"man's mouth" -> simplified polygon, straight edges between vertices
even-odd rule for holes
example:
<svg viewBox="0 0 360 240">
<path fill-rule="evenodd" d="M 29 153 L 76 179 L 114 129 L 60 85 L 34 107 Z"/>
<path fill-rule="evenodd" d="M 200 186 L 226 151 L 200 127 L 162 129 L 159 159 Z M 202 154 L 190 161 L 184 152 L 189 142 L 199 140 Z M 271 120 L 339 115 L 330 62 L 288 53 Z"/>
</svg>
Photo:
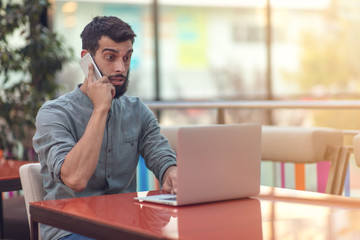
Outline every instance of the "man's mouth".
<svg viewBox="0 0 360 240">
<path fill-rule="evenodd" d="M 113 76 L 115 77 L 109 77 L 110 82 L 115 86 L 118 85 L 122 85 L 124 83 L 125 79 L 125 77 L 121 76 L 122 77 L 118 76 Z"/>
<path fill-rule="evenodd" d="M 110 82 L 114 85 L 122 85 L 124 81 L 124 79 L 122 78 L 118 79 L 111 79 Z"/>
</svg>

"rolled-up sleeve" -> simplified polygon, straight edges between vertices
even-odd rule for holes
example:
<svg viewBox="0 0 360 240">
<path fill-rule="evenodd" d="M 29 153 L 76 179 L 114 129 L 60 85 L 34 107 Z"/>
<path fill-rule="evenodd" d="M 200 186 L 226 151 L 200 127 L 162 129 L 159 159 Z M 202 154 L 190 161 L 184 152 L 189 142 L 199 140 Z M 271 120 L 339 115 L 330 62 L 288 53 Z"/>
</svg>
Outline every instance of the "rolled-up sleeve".
<svg viewBox="0 0 360 240">
<path fill-rule="evenodd" d="M 71 126 L 67 123 L 67 119 L 65 115 L 55 109 L 53 109 L 49 106 L 45 106 L 39 110 L 36 120 L 36 127 L 37 131 L 33 138 L 33 144 L 35 152 L 38 154 L 39 159 L 42 164 L 47 166 L 50 176 L 54 181 L 61 182 L 60 176 L 60 172 L 62 164 L 65 158 L 68 153 L 74 146 L 76 144 L 73 137 L 70 133 L 69 128 Z"/>
<path fill-rule="evenodd" d="M 143 129 L 141 138 L 140 143 L 140 153 L 144 158 L 145 162 L 147 166 L 154 174 L 162 186 L 162 179 L 165 172 L 170 166 L 176 165 L 176 156 L 174 151 L 172 150 L 168 141 L 160 132 L 160 128 L 157 120 L 149 108 L 144 104 L 142 108 Z"/>
</svg>

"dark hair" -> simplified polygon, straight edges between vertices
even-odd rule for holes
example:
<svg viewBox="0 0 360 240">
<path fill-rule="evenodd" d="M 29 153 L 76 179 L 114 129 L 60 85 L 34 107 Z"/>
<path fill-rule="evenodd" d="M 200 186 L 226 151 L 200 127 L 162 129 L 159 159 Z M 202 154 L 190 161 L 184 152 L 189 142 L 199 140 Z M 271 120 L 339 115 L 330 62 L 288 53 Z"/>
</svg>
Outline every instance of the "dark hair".
<svg viewBox="0 0 360 240">
<path fill-rule="evenodd" d="M 88 50 L 91 54 L 95 54 L 99 47 L 99 41 L 101 37 L 106 36 L 116 42 L 121 42 L 129 40 L 134 44 L 136 34 L 132 30 L 130 25 L 118 18 L 113 16 L 103 16 L 101 17 L 97 16 L 86 26 L 80 35 L 82 39 L 82 49 Z"/>
</svg>

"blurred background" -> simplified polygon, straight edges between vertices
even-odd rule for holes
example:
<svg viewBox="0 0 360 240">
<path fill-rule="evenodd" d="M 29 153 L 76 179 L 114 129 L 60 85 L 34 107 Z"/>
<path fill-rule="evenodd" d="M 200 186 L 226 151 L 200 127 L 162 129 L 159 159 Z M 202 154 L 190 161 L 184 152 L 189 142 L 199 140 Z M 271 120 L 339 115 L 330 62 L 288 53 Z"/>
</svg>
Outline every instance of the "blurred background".
<svg viewBox="0 0 360 240">
<path fill-rule="evenodd" d="M 182 100 L 309 100 L 320 99 L 335 100 L 358 99 L 360 83 L 360 47 L 358 43 L 360 36 L 360 2 L 356 0 L 272 0 L 215 0 L 207 1 L 169 0 L 57 1 L 53 1 L 50 15 L 52 30 L 63 35 L 65 44 L 74 50 L 75 58 L 58 74 L 57 79 L 61 86 L 59 93 L 72 90 L 75 85 L 83 81 L 83 75 L 77 63 L 80 57 L 81 43 L 79 35 L 84 26 L 96 15 L 114 15 L 130 23 L 137 34 L 134 54 L 132 59 L 129 95 L 136 95 L 145 100 L 161 100 L 165 101 Z M 255 120 L 273 124 L 294 125 L 313 125 L 352 129 L 360 128 L 359 111 L 306 111 L 300 110 L 278 110 L 270 116 L 262 111 L 256 110 L 243 111 L 231 110 L 227 111 L 227 122 L 234 122 Z M 214 111 L 208 110 L 167 110 L 162 113 L 160 120 L 162 124 L 211 123 L 215 121 Z"/>
</svg>

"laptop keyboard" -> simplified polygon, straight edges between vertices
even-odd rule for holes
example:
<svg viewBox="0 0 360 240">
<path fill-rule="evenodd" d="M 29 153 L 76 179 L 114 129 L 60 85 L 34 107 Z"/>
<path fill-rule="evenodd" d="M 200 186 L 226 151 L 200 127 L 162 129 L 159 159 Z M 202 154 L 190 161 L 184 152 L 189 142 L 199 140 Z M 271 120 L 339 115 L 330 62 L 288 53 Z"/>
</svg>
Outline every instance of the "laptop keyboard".
<svg viewBox="0 0 360 240">
<path fill-rule="evenodd" d="M 176 200 L 176 196 L 172 197 L 168 197 L 162 198 L 162 200 L 166 200 L 175 201 Z"/>
</svg>

